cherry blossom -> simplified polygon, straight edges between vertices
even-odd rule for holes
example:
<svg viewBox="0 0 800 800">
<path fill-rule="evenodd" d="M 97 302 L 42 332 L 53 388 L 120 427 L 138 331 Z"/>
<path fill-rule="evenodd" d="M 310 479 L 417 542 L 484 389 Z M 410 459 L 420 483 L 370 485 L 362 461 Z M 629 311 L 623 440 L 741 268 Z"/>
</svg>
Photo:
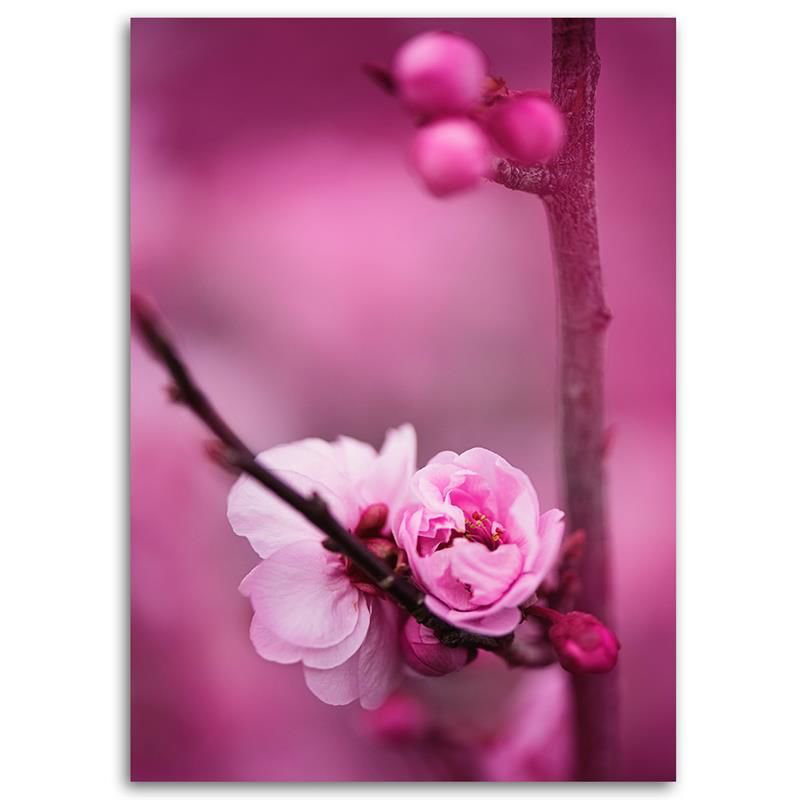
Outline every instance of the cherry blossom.
<svg viewBox="0 0 800 800">
<path fill-rule="evenodd" d="M 521 620 L 519 606 L 527 602 L 558 559 L 564 525 L 562 512 L 556 508 L 541 514 L 536 492 L 528 477 L 499 456 L 484 448 L 473 448 L 460 455 L 450 451 L 439 453 L 411 479 L 408 499 L 394 517 L 393 529 L 399 546 L 405 549 L 414 577 L 427 594 L 426 605 L 435 614 L 464 630 L 496 636 L 511 633 Z"/>
<path fill-rule="evenodd" d="M 342 556 L 323 547 L 323 534 L 289 506 L 245 475 L 235 482 L 228 499 L 228 517 L 234 532 L 247 538 L 262 560 L 243 580 L 239 590 L 251 600 L 254 613 L 249 634 L 256 650 L 264 659 L 285 664 L 302 662 L 308 688 L 325 703 L 342 705 L 358 699 L 364 708 L 377 708 L 396 686 L 402 673 L 399 649 L 400 612 L 391 601 L 365 589 L 359 576 Z M 302 492 L 319 494 L 346 527 L 379 536 L 387 545 L 383 532 L 375 529 L 380 503 L 395 509 L 416 464 L 416 434 L 409 424 L 388 432 L 380 453 L 365 443 L 344 436 L 332 443 L 313 438 L 266 450 L 257 459 Z"/>
</svg>

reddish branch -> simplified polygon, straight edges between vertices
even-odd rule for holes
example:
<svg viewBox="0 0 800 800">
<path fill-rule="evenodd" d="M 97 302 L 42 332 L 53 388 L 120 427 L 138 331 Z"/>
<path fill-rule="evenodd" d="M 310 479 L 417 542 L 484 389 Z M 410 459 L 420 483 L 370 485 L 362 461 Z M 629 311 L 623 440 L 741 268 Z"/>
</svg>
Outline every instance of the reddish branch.
<svg viewBox="0 0 800 800">
<path fill-rule="evenodd" d="M 604 300 L 599 252 L 595 192 L 595 99 L 600 66 L 595 43 L 595 24 L 593 19 L 554 19 L 552 25 L 552 99 L 565 115 L 567 134 L 564 147 L 556 159 L 544 167 L 526 168 L 502 161 L 493 180 L 512 189 L 526 191 L 542 197 L 547 215 L 558 287 L 560 339 L 561 451 L 563 487 L 568 529 L 585 531 L 584 552 L 578 569 L 581 607 L 611 625 L 608 533 L 605 502 L 604 459 L 604 338 L 611 316 Z M 586 780 L 612 779 L 618 776 L 618 705 L 616 672 L 600 676 L 574 676 L 580 778 Z"/>
<path fill-rule="evenodd" d="M 424 596 L 416 586 L 404 577 L 394 572 L 388 562 L 378 557 L 332 515 L 323 499 L 315 493 L 308 497 L 299 493 L 263 465 L 219 414 L 195 382 L 174 344 L 170 340 L 153 308 L 140 297 L 134 296 L 132 303 L 132 322 L 153 355 L 169 372 L 173 382 L 170 388 L 171 397 L 191 410 L 217 438 L 212 453 L 215 459 L 234 470 L 246 473 L 301 514 L 327 537 L 326 546 L 348 558 L 365 577 L 421 623 L 432 629 L 444 644 L 489 650 L 502 655 L 512 644 L 514 636 L 492 637 L 475 634 L 456 628 L 430 612 L 424 604 Z"/>
</svg>

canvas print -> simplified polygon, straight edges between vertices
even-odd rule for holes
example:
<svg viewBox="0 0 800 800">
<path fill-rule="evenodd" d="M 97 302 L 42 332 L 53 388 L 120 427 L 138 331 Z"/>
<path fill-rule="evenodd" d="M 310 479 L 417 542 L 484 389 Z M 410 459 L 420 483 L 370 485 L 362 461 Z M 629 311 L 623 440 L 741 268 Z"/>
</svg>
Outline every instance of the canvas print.
<svg viewBox="0 0 800 800">
<path fill-rule="evenodd" d="M 147 19 L 130 21 L 131 313 L 131 595 L 130 778 L 135 781 L 670 781 L 675 779 L 675 24 L 673 19 Z"/>
</svg>

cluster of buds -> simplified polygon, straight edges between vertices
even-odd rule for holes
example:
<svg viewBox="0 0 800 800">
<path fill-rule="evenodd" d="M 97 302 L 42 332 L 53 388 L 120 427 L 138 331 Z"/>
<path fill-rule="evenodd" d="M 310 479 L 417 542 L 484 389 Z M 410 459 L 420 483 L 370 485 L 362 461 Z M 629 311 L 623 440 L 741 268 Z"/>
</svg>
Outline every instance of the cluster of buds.
<svg viewBox="0 0 800 800">
<path fill-rule="evenodd" d="M 565 129 L 562 115 L 544 91 L 510 92 L 503 82 L 489 76 L 487 59 L 476 45 L 463 37 L 443 32 L 427 32 L 410 39 L 396 53 L 390 74 L 371 70 L 384 86 L 398 96 L 420 125 L 411 147 L 411 165 L 433 196 L 442 197 L 474 188 L 483 178 L 490 177 L 497 156 L 507 157 L 524 166 L 545 163 L 558 153 L 564 138 Z"/>
</svg>

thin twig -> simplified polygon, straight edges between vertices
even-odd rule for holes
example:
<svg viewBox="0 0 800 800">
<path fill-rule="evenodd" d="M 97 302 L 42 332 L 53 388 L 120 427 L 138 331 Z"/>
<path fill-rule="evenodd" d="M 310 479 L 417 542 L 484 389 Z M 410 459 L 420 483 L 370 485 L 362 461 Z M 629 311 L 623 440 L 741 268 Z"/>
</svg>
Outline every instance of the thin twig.
<svg viewBox="0 0 800 800">
<path fill-rule="evenodd" d="M 388 563 L 374 554 L 332 515 L 323 499 L 315 493 L 308 497 L 299 493 L 261 463 L 219 414 L 195 382 L 179 353 L 167 335 L 157 314 L 151 305 L 141 297 L 135 295 L 132 300 L 132 321 L 152 354 L 168 370 L 174 383 L 171 392 L 173 399 L 189 408 L 209 429 L 221 443 L 215 454 L 228 466 L 246 473 L 297 511 L 329 538 L 330 548 L 347 557 L 370 581 L 422 624 L 432 629 L 444 644 L 454 647 L 461 646 L 495 651 L 501 654 L 511 643 L 513 636 L 493 637 L 478 635 L 456 628 L 430 612 L 424 604 L 424 594 L 406 578 L 394 572 Z"/>
<path fill-rule="evenodd" d="M 545 165 L 537 165 L 526 167 L 509 160 L 499 160 L 490 178 L 494 182 L 512 190 L 521 191 L 543 197 L 555 193 L 557 187 L 554 173 Z"/>
</svg>

